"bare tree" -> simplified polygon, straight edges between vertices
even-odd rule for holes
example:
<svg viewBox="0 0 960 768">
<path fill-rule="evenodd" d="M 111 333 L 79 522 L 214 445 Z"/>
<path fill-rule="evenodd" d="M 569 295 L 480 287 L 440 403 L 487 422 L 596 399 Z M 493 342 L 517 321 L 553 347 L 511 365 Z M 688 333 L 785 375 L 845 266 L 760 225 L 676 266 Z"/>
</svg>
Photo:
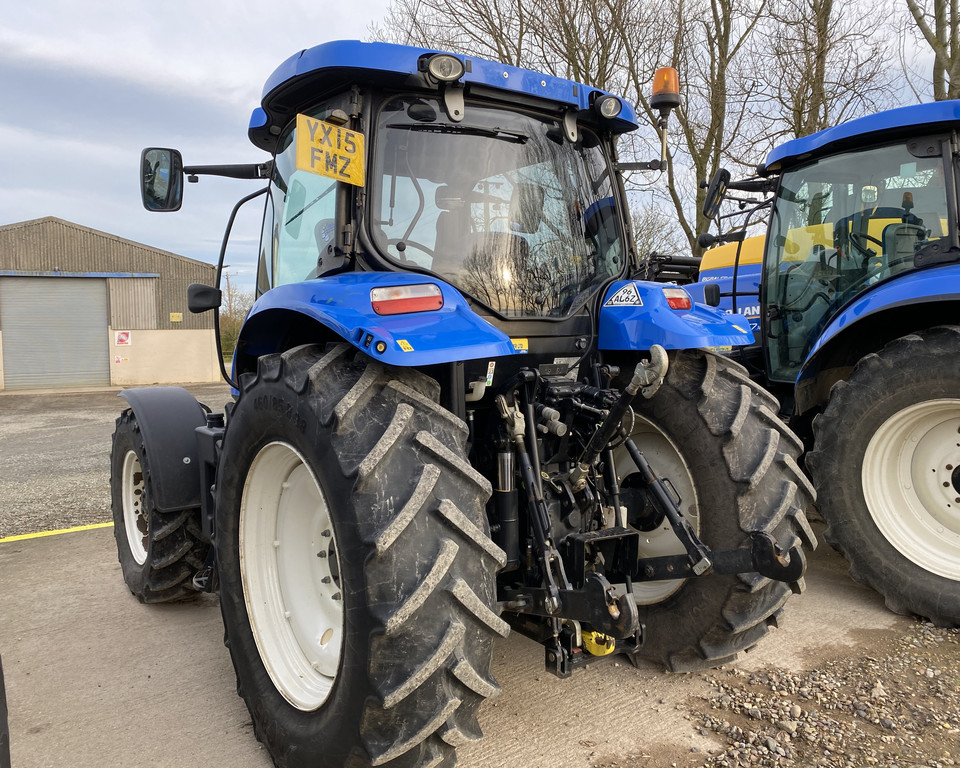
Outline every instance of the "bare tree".
<svg viewBox="0 0 960 768">
<path fill-rule="evenodd" d="M 825 0 L 769 0 L 766 16 L 751 46 L 754 60 L 761 63 L 758 72 L 765 81 L 765 113 L 772 121 L 769 125 L 770 139 L 804 136 L 892 104 L 894 90 L 890 68 L 889 45 L 881 33 L 882 25 L 863 24 L 862 7 Z"/>
<path fill-rule="evenodd" d="M 659 115 L 649 107 L 650 88 L 656 67 L 672 64 L 680 73 L 682 103 L 673 122 L 677 138 L 671 141 L 665 179 L 633 178 L 628 184 L 634 210 L 669 212 L 676 225 L 673 237 L 695 255 L 701 254 L 696 235 L 708 225 L 701 212 L 704 192 L 698 185 L 721 165 L 732 165 L 735 173 L 754 166 L 779 136 L 807 133 L 875 106 L 883 90 L 884 48 L 867 32 L 859 32 L 849 11 L 837 12 L 831 0 L 497 0 L 464 0 L 452 5 L 440 0 L 395 0 L 382 24 L 371 28 L 373 38 L 462 52 L 567 77 L 616 92 L 635 103 L 646 128 L 622 138 L 619 149 L 622 160 L 650 159 L 659 155 Z"/>
<path fill-rule="evenodd" d="M 225 289 L 223 293 L 223 302 L 219 311 L 220 332 L 223 352 L 225 356 L 232 355 L 244 320 L 254 302 L 254 295 L 252 291 L 238 290 L 231 282 L 231 277 L 230 273 L 225 273 Z"/>
<path fill-rule="evenodd" d="M 650 202 L 632 207 L 631 214 L 633 225 L 633 237 L 637 253 L 642 257 L 652 253 L 672 254 L 680 250 L 686 251 L 686 243 L 679 231 L 675 215 L 671 209 Z"/>
<path fill-rule="evenodd" d="M 934 100 L 940 100 L 960 98 L 960 11 L 957 0 L 906 0 L 906 4 L 915 26 L 912 30 L 913 36 L 927 45 L 933 54 L 931 81 Z M 914 92 L 919 96 L 919 89 L 914 88 Z"/>
<path fill-rule="evenodd" d="M 750 112 L 751 99 L 756 87 L 746 55 L 745 46 L 763 13 L 766 0 L 739 2 L 732 0 L 675 0 L 657 7 L 661 29 L 666 26 L 655 61 L 649 58 L 650 46 L 642 46 L 642 37 L 651 26 L 635 24 L 632 18 L 614 15 L 616 33 L 625 41 L 624 48 L 629 51 L 645 51 L 649 57 L 630 55 L 625 62 L 629 92 L 652 125 L 657 125 L 657 116 L 649 105 L 649 87 L 654 67 L 665 64 L 675 66 L 681 74 L 681 105 L 676 114 L 679 136 L 678 145 L 668 159 L 666 185 L 653 191 L 652 198 L 672 206 L 691 253 L 699 255 L 701 250 L 696 241 L 697 234 L 707 225 L 701 211 L 704 192 L 698 184 L 726 159 L 736 159 L 755 143 L 755 125 Z"/>
</svg>

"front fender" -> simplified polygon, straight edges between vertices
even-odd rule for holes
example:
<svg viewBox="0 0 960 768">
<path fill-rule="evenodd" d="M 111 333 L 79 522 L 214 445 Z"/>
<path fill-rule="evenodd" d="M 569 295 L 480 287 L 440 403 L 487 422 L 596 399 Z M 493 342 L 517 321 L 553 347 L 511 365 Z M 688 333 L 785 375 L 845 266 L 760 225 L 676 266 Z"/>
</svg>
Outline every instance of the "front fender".
<svg viewBox="0 0 960 768">
<path fill-rule="evenodd" d="M 878 285 L 872 290 L 857 298 L 830 321 L 813 346 L 797 379 L 804 379 L 804 372 L 821 348 L 828 344 L 830 340 L 857 322 L 879 312 L 908 305 L 934 302 L 957 301 L 960 297 L 960 265 L 953 264 L 916 272 L 905 273 Z"/>
<path fill-rule="evenodd" d="M 598 344 L 600 349 L 615 350 L 646 350 L 656 343 L 667 349 L 686 349 L 708 347 L 740 346 L 753 343 L 754 338 L 746 318 L 722 312 L 702 304 L 694 303 L 691 310 L 675 310 L 668 305 L 664 289 L 677 287 L 646 281 L 620 281 L 613 282 L 607 292 L 600 310 Z"/>
<path fill-rule="evenodd" d="M 199 402 L 187 391 L 179 387 L 145 387 L 124 390 L 118 395 L 126 400 L 135 415 L 149 461 L 151 476 L 151 491 L 158 511 L 168 512 L 199 507 L 201 486 L 196 428 L 206 425 L 205 412 Z"/>
<path fill-rule="evenodd" d="M 277 287 L 264 294 L 253 307 L 246 322 L 260 316 L 264 323 L 257 323 L 258 336 L 270 335 L 270 312 L 276 310 L 293 311 L 315 320 L 365 353 L 390 365 L 413 367 L 516 354 L 508 336 L 474 313 L 460 293 L 444 281 L 420 274 L 385 272 L 353 272 Z M 433 284 L 439 286 L 444 304 L 439 310 L 391 315 L 377 315 L 371 304 L 370 293 L 372 288 L 414 284 Z"/>
</svg>

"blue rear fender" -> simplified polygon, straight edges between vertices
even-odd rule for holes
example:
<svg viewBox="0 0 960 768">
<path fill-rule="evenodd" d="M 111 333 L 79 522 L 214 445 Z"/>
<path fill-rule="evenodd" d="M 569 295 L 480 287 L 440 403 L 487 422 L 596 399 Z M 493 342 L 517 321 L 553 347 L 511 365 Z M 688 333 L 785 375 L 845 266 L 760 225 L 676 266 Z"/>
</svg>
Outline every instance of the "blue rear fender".
<svg viewBox="0 0 960 768">
<path fill-rule="evenodd" d="M 691 310 L 674 310 L 668 304 L 664 289 L 677 287 L 654 282 L 621 280 L 613 283 L 604 297 L 599 316 L 599 348 L 609 350 L 648 350 L 654 343 L 669 349 L 742 346 L 753 343 L 754 338 L 746 318 L 721 311 L 699 303 L 693 303 Z"/>
<path fill-rule="evenodd" d="M 279 286 L 261 296 L 246 319 L 240 338 L 248 355 L 260 355 L 278 350 L 289 328 L 291 312 L 300 315 L 304 322 L 313 321 L 372 357 L 390 365 L 416 367 L 482 358 L 486 359 L 516 354 L 509 337 L 472 311 L 464 298 L 455 288 L 440 280 L 419 274 L 386 272 L 354 272 Z M 443 304 L 439 310 L 379 316 L 373 309 L 370 293 L 374 287 L 432 284 L 440 288 Z"/>
</svg>

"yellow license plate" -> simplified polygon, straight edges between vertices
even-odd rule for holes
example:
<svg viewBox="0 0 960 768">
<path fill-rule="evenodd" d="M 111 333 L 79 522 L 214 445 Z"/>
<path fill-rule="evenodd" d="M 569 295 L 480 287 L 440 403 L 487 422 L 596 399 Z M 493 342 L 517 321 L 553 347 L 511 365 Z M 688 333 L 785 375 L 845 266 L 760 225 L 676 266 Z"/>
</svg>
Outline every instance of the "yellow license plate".
<svg viewBox="0 0 960 768">
<path fill-rule="evenodd" d="M 296 133 L 296 168 L 357 186 L 364 186 L 364 137 L 362 133 L 348 130 L 338 125 L 298 114 Z"/>
</svg>

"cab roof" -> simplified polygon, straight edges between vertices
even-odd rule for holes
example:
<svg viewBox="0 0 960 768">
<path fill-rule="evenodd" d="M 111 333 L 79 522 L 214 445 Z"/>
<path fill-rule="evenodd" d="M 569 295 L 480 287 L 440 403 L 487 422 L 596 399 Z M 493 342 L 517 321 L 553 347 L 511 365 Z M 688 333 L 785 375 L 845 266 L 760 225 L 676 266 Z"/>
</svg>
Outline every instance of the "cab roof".
<svg viewBox="0 0 960 768">
<path fill-rule="evenodd" d="M 332 41 L 297 53 L 281 64 L 266 81 L 260 106 L 251 115 L 249 137 L 256 146 L 272 152 L 282 129 L 297 113 L 326 95 L 354 84 L 364 84 L 417 89 L 433 87 L 424 75 L 420 63 L 423 58 L 443 51 L 384 43 L 368 43 L 357 41 Z M 495 89 L 503 100 L 535 100 L 547 105 L 552 102 L 559 111 L 589 109 L 597 96 L 609 93 L 581 83 L 474 57 L 453 54 L 464 63 L 466 71 L 459 81 L 465 85 L 467 95 L 481 89 Z M 621 98 L 624 107 L 619 117 L 607 123 L 616 134 L 637 129 L 638 125 L 634 108 Z"/>
<path fill-rule="evenodd" d="M 855 148 L 870 143 L 930 134 L 960 126 L 960 100 L 950 100 L 914 105 L 888 110 L 846 122 L 810 135 L 789 141 L 775 148 L 768 154 L 765 165 L 768 171 L 781 171 L 799 163 L 845 149 Z"/>
</svg>

